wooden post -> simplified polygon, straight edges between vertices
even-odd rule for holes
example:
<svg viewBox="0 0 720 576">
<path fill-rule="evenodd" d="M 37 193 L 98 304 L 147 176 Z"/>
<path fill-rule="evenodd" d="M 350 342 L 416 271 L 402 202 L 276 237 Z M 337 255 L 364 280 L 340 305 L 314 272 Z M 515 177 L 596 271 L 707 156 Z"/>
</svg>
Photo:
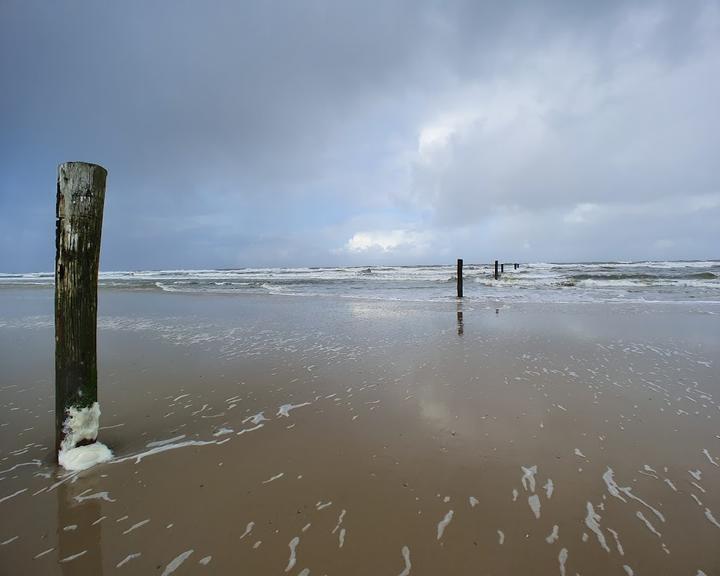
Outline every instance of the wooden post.
<svg viewBox="0 0 720 576">
<path fill-rule="evenodd" d="M 463 259 L 457 259 L 457 297 L 462 299 L 463 295 Z"/>
<path fill-rule="evenodd" d="M 498 260 L 495 260 L 494 265 L 494 278 L 496 281 L 499 277 L 498 266 Z"/>
<path fill-rule="evenodd" d="M 504 263 L 501 263 L 501 274 L 504 274 Z"/>
<path fill-rule="evenodd" d="M 58 166 L 56 217 L 55 315 L 55 384 L 56 456 L 65 437 L 64 422 L 70 409 L 92 408 L 97 399 L 97 369 L 96 346 L 97 312 L 97 287 L 104 201 L 107 171 L 101 166 L 79 162 L 69 162 Z M 78 445 L 92 443 L 96 438 L 86 436 L 73 443 Z"/>
<path fill-rule="evenodd" d="M 518 269 L 518 264 L 516 263 L 515 262 L 514 267 L 515 270 Z"/>
</svg>

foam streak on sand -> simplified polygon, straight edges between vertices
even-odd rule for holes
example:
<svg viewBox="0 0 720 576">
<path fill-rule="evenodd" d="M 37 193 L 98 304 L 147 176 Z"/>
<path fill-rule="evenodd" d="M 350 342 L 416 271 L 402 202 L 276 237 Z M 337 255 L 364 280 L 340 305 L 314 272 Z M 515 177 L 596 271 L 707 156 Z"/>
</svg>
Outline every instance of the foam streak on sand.
<svg viewBox="0 0 720 576">
<path fill-rule="evenodd" d="M 709 508 L 705 508 L 704 512 L 707 519 L 714 525 L 719 528 L 720 528 L 720 524 L 714 517 L 710 509 Z"/>
<path fill-rule="evenodd" d="M 299 543 L 300 539 L 297 535 L 289 542 L 290 554 L 289 560 L 285 572 L 289 572 L 295 565 L 297 560 L 296 555 L 296 549 Z"/>
<path fill-rule="evenodd" d="M 566 548 L 561 548 L 558 558 L 560 571 L 561 576 L 566 576 L 566 570 L 565 566 L 568 556 L 568 552 Z"/>
<path fill-rule="evenodd" d="M 587 515 L 585 521 L 586 526 L 594 533 L 596 534 L 598 541 L 603 549 L 605 549 L 609 554 L 610 550 L 607 544 L 605 537 L 600 528 L 599 522 L 601 518 L 595 511 L 592 503 L 588 501 L 587 504 Z"/>
<path fill-rule="evenodd" d="M 535 475 L 538 469 L 536 464 L 528 468 L 523 466 L 521 466 L 523 473 L 521 480 L 523 487 L 527 492 L 528 488 L 531 492 L 535 492 Z"/>
<path fill-rule="evenodd" d="M 642 513 L 643 512 L 637 510 L 636 515 L 639 519 L 643 521 L 649 530 L 656 535 L 661 538 L 661 535 L 647 519 Z"/>
<path fill-rule="evenodd" d="M 135 530 L 136 529 L 141 527 L 146 524 L 150 522 L 150 519 L 146 519 L 133 525 L 129 528 L 123 532 L 123 535 L 127 534 Z"/>
<path fill-rule="evenodd" d="M 533 513 L 538 520 L 541 515 L 541 505 L 539 497 L 537 494 L 532 494 L 528 499 L 528 503 Z"/>
<path fill-rule="evenodd" d="M 252 521 L 248 523 L 244 532 L 239 538 L 241 540 L 245 537 L 250 534 L 254 527 L 255 523 Z"/>
<path fill-rule="evenodd" d="M 264 481 L 262 481 L 262 484 L 267 484 L 276 480 L 279 479 L 284 476 L 284 473 L 280 473 L 276 475 L 275 475 Z"/>
<path fill-rule="evenodd" d="M 559 527 L 558 525 L 554 525 L 552 531 L 550 535 L 546 537 L 546 541 L 548 544 L 552 544 L 558 540 L 559 536 Z"/>
<path fill-rule="evenodd" d="M 121 567 L 130 561 L 141 556 L 143 554 L 138 552 L 139 553 L 132 553 L 128 555 L 116 565 L 116 569 Z"/>
<path fill-rule="evenodd" d="M 410 559 L 410 551 L 408 546 L 403 546 L 401 550 L 402 555 L 405 563 L 405 566 L 402 572 L 397 576 L 408 576 L 410 573 L 412 565 Z"/>
<path fill-rule="evenodd" d="M 27 491 L 27 488 L 22 488 L 24 489 L 19 490 L 14 493 L 9 495 L 2 498 L 0 498 L 0 503 L 1 503 Z"/>
<path fill-rule="evenodd" d="M 707 449 L 703 449 L 702 451 L 703 453 L 707 458 L 711 464 L 717 467 L 720 467 L 720 465 L 716 460 L 716 459 L 711 456 Z"/>
<path fill-rule="evenodd" d="M 618 551 L 621 556 L 624 556 L 624 550 L 619 539 L 619 535 L 618 532 L 611 528 L 607 528 L 609 532 L 613 535 L 616 545 Z"/>
<path fill-rule="evenodd" d="M 454 512 L 453 510 L 449 510 L 443 519 L 438 523 L 437 528 L 437 540 L 441 539 L 447 526 L 451 522 Z"/>
<path fill-rule="evenodd" d="M 107 491 L 103 491 L 91 494 L 84 496 L 93 489 L 89 488 L 83 492 L 73 498 L 78 502 L 82 502 L 86 500 L 96 499 L 103 500 L 109 502 L 115 502 L 115 500 L 110 497 Z"/>
<path fill-rule="evenodd" d="M 182 439 L 185 438 L 185 435 L 181 435 L 165 440 L 150 442 L 146 444 L 146 448 L 153 448 L 170 444 Z"/>
<path fill-rule="evenodd" d="M 551 498 L 554 491 L 554 484 L 552 479 L 548 479 L 546 483 L 543 487 L 546 491 L 546 496 L 549 500 Z"/>
<path fill-rule="evenodd" d="M 146 457 L 164 452 L 189 446 L 195 446 L 218 445 L 226 442 L 227 439 L 220 441 L 203 441 L 191 440 L 174 444 L 170 444 L 156 447 L 146 451 L 137 454 L 131 455 L 113 460 L 112 463 L 115 464 L 131 460 L 135 460 L 136 465 Z"/>
<path fill-rule="evenodd" d="M 69 562 L 83 556 L 84 555 L 89 551 L 87 550 L 83 550 L 82 552 L 72 555 L 65 557 L 58 562 L 65 563 Z"/>
<path fill-rule="evenodd" d="M 175 571 L 187 558 L 193 554 L 194 550 L 191 549 L 182 553 L 173 559 L 166 567 L 163 572 L 161 576 L 167 576 Z"/>
<path fill-rule="evenodd" d="M 612 469 L 608 467 L 606 471 L 603 475 L 603 479 L 607 485 L 608 491 L 611 495 L 627 503 L 627 500 L 620 495 L 621 491 L 625 496 L 642 504 L 650 510 L 664 523 L 665 519 L 662 513 L 640 498 L 634 495 L 629 487 L 621 487 L 614 481 L 614 473 Z"/>
<path fill-rule="evenodd" d="M 298 408 L 306 406 L 312 404 L 309 402 L 305 402 L 298 404 L 284 404 L 279 407 L 276 416 L 281 417 L 288 417 L 290 411 Z"/>
</svg>

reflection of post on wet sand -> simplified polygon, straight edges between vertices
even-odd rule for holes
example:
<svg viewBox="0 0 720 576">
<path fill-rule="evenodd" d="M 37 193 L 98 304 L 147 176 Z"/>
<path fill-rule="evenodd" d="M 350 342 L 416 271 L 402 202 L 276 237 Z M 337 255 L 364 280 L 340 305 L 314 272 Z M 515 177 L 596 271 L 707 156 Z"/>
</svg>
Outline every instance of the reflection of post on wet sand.
<svg viewBox="0 0 720 576">
<path fill-rule="evenodd" d="M 96 499 L 77 499 L 81 495 L 89 495 L 98 491 L 97 483 L 99 479 L 95 477 L 79 478 L 76 482 L 65 482 L 56 489 L 58 506 L 57 519 L 58 561 L 63 575 L 89 575 L 99 576 L 103 575 L 102 550 L 102 522 L 97 522 L 102 516 L 103 501 Z"/>
<path fill-rule="evenodd" d="M 463 317 L 462 302 L 457 302 L 457 332 L 459 336 L 462 336 L 464 332 L 464 326 Z"/>
</svg>

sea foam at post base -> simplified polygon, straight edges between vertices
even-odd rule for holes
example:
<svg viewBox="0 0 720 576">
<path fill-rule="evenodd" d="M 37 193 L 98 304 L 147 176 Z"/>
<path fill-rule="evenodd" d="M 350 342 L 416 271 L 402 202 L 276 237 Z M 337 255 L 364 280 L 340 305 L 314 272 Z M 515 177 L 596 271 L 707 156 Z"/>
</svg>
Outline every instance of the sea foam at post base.
<svg viewBox="0 0 720 576">
<path fill-rule="evenodd" d="M 517 270 L 512 263 L 506 263 L 504 272 L 498 280 L 493 279 L 493 265 L 466 263 L 464 269 L 464 294 L 466 299 L 479 301 L 536 302 L 694 302 L 720 303 L 720 260 L 689 261 L 564 263 L 521 263 Z M 207 270 L 169 270 L 100 272 L 100 287 L 111 289 L 148 290 L 182 293 L 260 294 L 295 296 L 329 296 L 349 298 L 412 301 L 448 301 L 455 297 L 456 268 L 454 263 L 450 265 L 301 268 L 250 268 Z M 52 286 L 53 273 L 0 274 L 0 286 Z"/>
</svg>

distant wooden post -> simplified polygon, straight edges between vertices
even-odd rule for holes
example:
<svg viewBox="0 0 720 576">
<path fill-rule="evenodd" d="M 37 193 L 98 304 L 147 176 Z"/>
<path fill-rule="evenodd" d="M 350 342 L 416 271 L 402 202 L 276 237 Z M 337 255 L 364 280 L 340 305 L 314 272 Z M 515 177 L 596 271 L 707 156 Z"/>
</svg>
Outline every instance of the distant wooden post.
<svg viewBox="0 0 720 576">
<path fill-rule="evenodd" d="M 501 274 L 504 274 L 504 263 L 501 263 Z"/>
<path fill-rule="evenodd" d="M 515 262 L 514 267 L 515 270 L 518 269 L 518 264 L 516 263 Z"/>
<path fill-rule="evenodd" d="M 499 277 L 498 266 L 498 260 L 495 260 L 494 265 L 494 278 L 496 281 Z"/>
<path fill-rule="evenodd" d="M 462 299 L 463 295 L 463 259 L 457 259 L 457 297 Z"/>
<path fill-rule="evenodd" d="M 103 213 L 107 171 L 101 166 L 79 162 L 69 162 L 58 166 L 56 217 L 55 315 L 55 385 L 56 455 L 60 449 L 64 436 L 63 424 L 69 409 L 91 408 L 97 400 L 97 369 L 96 346 L 97 312 L 97 287 Z M 79 444 L 91 442 L 96 438 L 82 438 Z"/>
</svg>

